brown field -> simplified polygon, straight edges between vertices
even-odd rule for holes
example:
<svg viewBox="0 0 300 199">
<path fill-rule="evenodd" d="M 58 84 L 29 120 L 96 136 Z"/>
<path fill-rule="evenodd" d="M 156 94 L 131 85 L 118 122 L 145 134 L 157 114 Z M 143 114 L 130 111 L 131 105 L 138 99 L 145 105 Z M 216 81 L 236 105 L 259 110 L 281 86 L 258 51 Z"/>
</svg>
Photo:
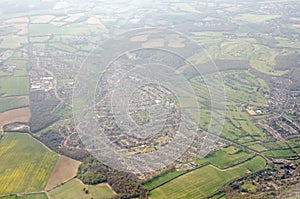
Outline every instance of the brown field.
<svg viewBox="0 0 300 199">
<path fill-rule="evenodd" d="M 7 24 L 22 23 L 28 23 L 29 21 L 28 17 L 19 17 L 21 18 L 17 18 L 9 19 L 5 21 L 3 22 Z"/>
<path fill-rule="evenodd" d="M 87 24 L 94 25 L 102 25 L 101 21 L 97 18 L 95 17 L 90 17 L 86 22 Z"/>
<path fill-rule="evenodd" d="M 68 181 L 76 176 L 78 168 L 81 163 L 81 162 L 74 160 L 65 156 L 60 156 L 53 170 L 49 180 L 46 186 L 45 190 L 48 191 L 49 191 L 62 184 Z"/>
<path fill-rule="evenodd" d="M 293 24 L 293 27 L 299 29 L 300 28 L 300 24 Z"/>
<path fill-rule="evenodd" d="M 67 22 L 74 22 L 79 19 L 85 15 L 84 13 L 74 13 L 76 14 L 71 14 L 67 15 L 70 16 L 63 21 Z"/>
<path fill-rule="evenodd" d="M 15 122 L 29 122 L 30 116 L 30 111 L 29 107 L 24 107 L 26 108 L 21 108 L 8 111 L 1 113 L 0 114 L 0 129 L 2 130 L 3 125 Z"/>
<path fill-rule="evenodd" d="M 30 17 L 31 21 L 31 23 L 48 23 L 57 16 L 51 15 L 41 15 L 39 16 L 34 16 Z"/>
<path fill-rule="evenodd" d="M 130 41 L 135 42 L 144 42 L 148 40 L 148 35 L 140 35 L 136 36 L 132 37 L 131 36 Z"/>
</svg>

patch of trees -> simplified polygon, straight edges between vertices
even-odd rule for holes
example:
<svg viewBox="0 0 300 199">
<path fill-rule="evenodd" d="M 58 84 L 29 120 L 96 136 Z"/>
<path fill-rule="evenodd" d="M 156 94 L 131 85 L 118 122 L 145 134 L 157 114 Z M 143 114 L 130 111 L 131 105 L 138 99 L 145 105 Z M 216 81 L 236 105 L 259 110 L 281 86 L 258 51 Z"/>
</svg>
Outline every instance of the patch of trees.
<svg viewBox="0 0 300 199">
<path fill-rule="evenodd" d="M 55 96 L 53 91 L 46 92 L 39 90 L 38 91 L 34 91 L 30 93 L 30 111 L 31 109 L 30 127 L 31 131 L 35 133 L 44 128 L 47 127 L 60 119 L 60 115 L 54 110 L 59 104 L 60 102 Z"/>
<path fill-rule="evenodd" d="M 113 198 L 117 199 L 125 199 L 129 198 L 138 197 L 142 199 L 148 198 L 148 190 L 142 187 L 142 186 L 137 180 L 135 175 L 113 169 L 103 164 L 96 159 L 90 156 L 90 157 L 86 158 L 80 166 L 78 170 L 77 177 L 81 180 L 86 184 L 97 184 L 103 182 L 107 182 L 113 189 L 118 195 Z"/>
<path fill-rule="evenodd" d="M 283 55 L 278 56 L 277 55 L 275 59 L 276 63 L 275 69 L 281 70 L 285 70 L 289 69 L 296 68 L 299 66 L 300 60 L 300 55 L 298 54 L 288 54 L 290 55 L 281 56 Z"/>
<path fill-rule="evenodd" d="M 40 135 L 42 136 L 36 137 L 36 138 L 42 142 L 51 149 L 58 152 L 61 147 L 62 144 L 64 140 L 64 137 L 60 135 L 60 133 L 56 131 L 52 130 L 49 130 L 44 133 Z"/>
<path fill-rule="evenodd" d="M 290 73 L 290 77 L 292 81 L 292 84 L 290 86 L 290 90 L 295 91 L 300 91 L 300 68 L 296 68 L 296 69 L 291 71 Z"/>
<path fill-rule="evenodd" d="M 76 160 L 81 161 L 85 160 L 86 158 L 90 156 L 89 152 L 83 149 L 71 148 L 66 148 L 64 147 L 60 149 L 59 152 L 61 154 Z"/>
</svg>

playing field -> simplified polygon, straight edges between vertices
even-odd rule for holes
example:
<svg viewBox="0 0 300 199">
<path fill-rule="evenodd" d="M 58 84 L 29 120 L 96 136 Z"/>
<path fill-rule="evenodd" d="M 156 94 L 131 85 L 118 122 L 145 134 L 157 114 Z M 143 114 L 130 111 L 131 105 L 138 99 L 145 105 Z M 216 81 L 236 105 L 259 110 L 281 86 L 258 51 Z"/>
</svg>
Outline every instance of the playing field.
<svg viewBox="0 0 300 199">
<path fill-rule="evenodd" d="M 55 153 L 51 152 L 41 144 L 37 141 L 27 134 L 13 133 L 8 133 L 3 136 L 0 142 L 0 195 L 15 193 L 34 192 L 43 190 L 46 184 L 54 166 L 58 157 Z"/>
<path fill-rule="evenodd" d="M 164 185 L 156 189 L 151 192 L 151 199 L 163 199 L 174 198 L 172 199 L 181 198 L 203 198 L 207 197 L 215 192 L 220 188 L 226 183 L 249 172 L 249 170 L 254 171 L 264 168 L 265 164 L 265 160 L 260 157 L 255 157 L 247 162 L 229 169 L 221 170 L 211 165 L 205 166 L 196 170 L 179 177 Z"/>
</svg>

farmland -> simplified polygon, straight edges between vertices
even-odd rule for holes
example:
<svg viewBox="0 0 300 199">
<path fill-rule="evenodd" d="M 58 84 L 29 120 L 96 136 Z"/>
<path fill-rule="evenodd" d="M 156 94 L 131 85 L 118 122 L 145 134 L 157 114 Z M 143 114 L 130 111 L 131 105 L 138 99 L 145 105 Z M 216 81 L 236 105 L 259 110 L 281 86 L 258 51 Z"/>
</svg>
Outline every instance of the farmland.
<svg viewBox="0 0 300 199">
<path fill-rule="evenodd" d="M 0 98 L 0 112 L 4 112 L 9 110 L 16 109 L 22 107 L 28 106 L 29 104 L 29 102 L 28 97 L 16 97 L 12 98 L 10 97 L 6 97 L 4 98 Z"/>
<path fill-rule="evenodd" d="M 3 125 L 15 122 L 25 122 L 25 123 L 29 122 L 30 115 L 30 111 L 29 107 L 24 107 L 26 108 L 21 108 L 8 111 L 1 113 L 0 114 L 0 127 L 4 126 Z"/>
<path fill-rule="evenodd" d="M 214 2 L 190 0 L 184 3 L 176 1 L 128 2 L 117 0 L 111 3 L 92 1 L 26 0 L 0 1 L 0 128 L 9 123 L 19 122 L 23 125 L 29 125 L 29 133 L 60 155 L 54 154 L 26 134 L 4 133 L 0 145 L 0 194 L 17 194 L 19 198 L 43 198 L 48 196 L 39 192 L 48 191 L 53 199 L 70 198 L 95 198 L 110 197 L 114 195 L 111 187 L 122 197 L 139 196 L 144 199 L 147 188 L 151 193 L 151 198 L 199 198 L 208 197 L 217 191 L 229 190 L 234 180 L 232 194 L 226 198 L 251 198 L 264 197 L 264 192 L 269 192 L 272 197 L 290 185 L 300 182 L 299 165 L 300 149 L 299 84 L 300 20 L 299 16 L 300 4 L 296 1 L 228 1 L 222 0 Z M 87 81 L 95 71 L 107 70 L 107 76 L 102 76 L 99 86 L 104 89 L 102 102 L 106 104 L 94 107 L 98 121 L 102 122 L 107 135 L 112 135 L 110 140 L 126 153 L 146 153 L 161 149 L 170 142 L 164 137 L 147 140 L 136 139 L 126 134 L 111 115 L 109 99 L 117 95 L 106 95 L 108 91 L 121 85 L 117 84 L 117 74 L 130 74 L 130 82 L 151 83 L 156 74 L 144 81 L 145 76 L 136 75 L 129 67 L 150 62 L 155 60 L 186 78 L 186 82 L 193 88 L 194 93 L 173 85 L 167 85 L 174 93 L 174 97 L 183 96 L 181 100 L 173 99 L 178 105 L 190 105 L 196 100 L 200 109 L 186 108 L 189 117 L 199 121 L 199 131 L 220 135 L 215 145 L 210 146 L 208 155 L 199 158 L 198 153 L 202 134 L 194 140 L 193 145 L 174 163 L 175 169 L 155 177 L 146 182 L 154 173 L 141 179 L 142 184 L 105 166 L 89 157 L 84 147 L 89 145 L 81 142 L 77 126 L 86 122 L 73 122 L 72 107 L 84 112 L 90 110 L 86 102 L 73 106 L 74 92 L 87 91 L 94 83 L 83 85 L 83 89 L 77 89 L 80 71 L 92 68 L 83 79 Z M 172 113 L 184 113 L 184 106 L 172 107 L 170 101 L 152 99 L 146 96 L 163 96 L 165 91 L 148 92 L 139 96 L 130 96 L 134 100 L 127 102 L 140 120 L 151 121 L 154 117 L 143 109 L 148 110 L 147 105 L 157 101 L 165 102 L 166 107 L 172 108 Z M 112 41 L 108 46 L 115 46 L 120 50 L 140 46 L 139 50 L 124 54 L 116 63 L 124 58 L 131 62 L 118 68 L 114 63 L 106 67 L 97 61 L 104 41 Z M 222 113 L 218 110 L 211 110 L 213 100 L 205 79 L 215 88 L 224 88 L 225 94 L 220 101 L 225 105 L 226 113 L 222 130 L 215 132 L 208 130 L 216 125 L 211 122 L 213 113 Z M 164 135 L 176 135 L 179 129 L 177 120 L 168 120 L 168 128 L 161 131 Z M 143 28 L 158 28 L 158 34 L 149 34 Z M 200 69 L 200 76 L 187 63 L 193 61 L 195 68 Z M 173 52 L 186 60 L 173 59 Z M 196 52 L 197 46 L 203 47 L 203 52 Z M 30 190 L 41 194 L 26 195 Z M 118 40 L 111 39 L 124 32 Z M 110 184 L 92 185 L 104 181 Z M 190 47 L 188 39 L 196 43 Z M 122 40 L 128 40 L 128 45 L 123 45 Z M 83 162 L 77 174 L 79 161 Z M 161 52 L 165 48 L 171 55 Z M 104 54 L 113 53 L 109 48 Z M 136 33 L 127 37 L 131 30 Z M 219 73 L 223 81 L 216 78 Z M 159 156 L 157 165 L 162 164 Z M 80 160 L 75 161 L 67 156 Z M 140 177 L 133 175 L 133 179 Z"/>
<path fill-rule="evenodd" d="M 151 190 L 152 190 L 165 183 L 166 183 L 179 176 L 186 173 L 188 171 L 170 171 L 172 172 L 168 172 L 161 175 L 152 179 L 143 185 L 146 189 Z"/>
<path fill-rule="evenodd" d="M 107 184 L 95 185 L 84 185 L 81 181 L 77 179 L 74 179 L 53 190 L 49 193 L 50 197 L 53 199 L 71 199 L 78 198 L 85 199 L 90 199 L 91 197 L 95 199 L 103 199 L 108 198 L 114 196 L 114 195 L 113 191 L 109 188 Z"/>
<path fill-rule="evenodd" d="M 208 196 L 212 194 L 216 191 L 226 183 L 242 175 L 248 174 L 249 170 L 256 171 L 264 168 L 265 162 L 263 158 L 260 157 L 256 157 L 240 165 L 233 167 L 229 169 L 221 170 L 211 165 L 205 166 L 194 171 L 188 173 L 175 179 L 168 183 L 154 190 L 150 193 L 151 199 L 162 198 L 194 198 L 198 197 L 203 198 Z"/>
<path fill-rule="evenodd" d="M 34 194 L 30 194 L 22 195 L 18 196 L 20 195 L 15 195 L 3 197 L 0 197 L 2 199 L 48 199 L 47 195 L 44 193 L 38 193 Z"/>
<path fill-rule="evenodd" d="M 57 159 L 57 155 L 55 153 L 51 152 L 38 142 L 32 138 L 27 134 L 10 133 L 6 133 L 3 137 L 0 142 L 0 163 L 1 161 L 0 170 L 0 195 L 8 194 L 13 193 L 17 193 L 39 191 L 44 189 Z"/>
<path fill-rule="evenodd" d="M 53 170 L 46 187 L 46 191 L 48 191 L 61 184 L 64 183 L 73 178 L 76 176 L 77 170 L 80 164 L 80 162 L 64 156 L 60 156 Z"/>
<path fill-rule="evenodd" d="M 0 78 L 0 91 L 1 95 L 8 96 L 15 96 L 24 95 L 28 95 L 29 91 L 29 78 L 27 77 L 6 77 L 4 78 Z"/>
<path fill-rule="evenodd" d="M 273 158 L 292 158 L 298 155 L 296 153 L 289 149 L 279 149 L 277 150 L 272 150 L 264 152 L 262 153 L 268 157 Z"/>
</svg>

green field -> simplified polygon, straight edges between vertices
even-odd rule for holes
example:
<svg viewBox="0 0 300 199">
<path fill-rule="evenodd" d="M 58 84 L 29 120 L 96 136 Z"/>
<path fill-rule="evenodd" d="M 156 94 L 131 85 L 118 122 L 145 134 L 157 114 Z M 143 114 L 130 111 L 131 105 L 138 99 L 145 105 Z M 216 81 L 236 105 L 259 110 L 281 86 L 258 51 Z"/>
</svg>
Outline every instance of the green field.
<svg viewBox="0 0 300 199">
<path fill-rule="evenodd" d="M 279 53 L 277 50 L 261 45 L 254 45 L 254 51 L 253 51 L 249 60 L 250 65 L 255 69 L 263 73 L 265 73 L 271 75 L 279 76 L 284 74 L 288 71 L 284 71 L 276 70 L 274 69 L 276 61 L 275 63 L 275 60 L 276 56 L 280 54 Z"/>
<path fill-rule="evenodd" d="M 81 181 L 77 179 L 74 179 L 53 190 L 49 193 L 51 198 L 52 199 L 72 199 L 76 198 L 85 199 L 92 199 L 90 198 L 99 199 L 103 199 L 112 197 L 114 194 L 113 192 L 108 186 L 104 185 L 103 186 L 97 185 L 84 185 Z M 85 193 L 84 188 L 88 190 L 88 193 Z"/>
<path fill-rule="evenodd" d="M 257 143 L 247 146 L 252 149 L 260 152 L 263 151 L 267 150 L 267 148 L 265 148 L 262 144 L 258 144 Z"/>
<path fill-rule="evenodd" d="M 0 112 L 3 112 L 9 110 L 18 108 L 26 106 L 30 105 L 29 104 L 27 99 L 22 97 L 17 97 L 19 98 L 15 97 L 17 98 L 0 98 Z"/>
<path fill-rule="evenodd" d="M 55 164 L 58 157 L 55 153 L 51 152 L 47 149 L 44 146 L 27 134 L 12 133 L 8 133 L 3 136 L 0 142 L 0 195 L 15 193 L 31 192 L 43 190 L 45 186 Z"/>
<path fill-rule="evenodd" d="M 289 149 L 284 149 L 280 150 L 280 149 L 278 150 L 272 150 L 264 152 L 262 153 L 265 155 L 270 158 L 290 158 L 295 157 L 298 155 L 296 154 L 291 150 Z"/>
<path fill-rule="evenodd" d="M 146 189 L 151 190 L 152 190 L 173 179 L 187 172 L 188 171 L 170 171 L 172 172 L 168 172 L 161 175 L 152 179 L 144 184 L 143 185 Z"/>
<path fill-rule="evenodd" d="M 210 154 L 206 157 L 207 161 L 219 168 L 227 168 L 240 163 L 252 157 L 253 155 L 250 154 L 245 152 L 246 151 L 241 151 L 239 150 L 232 153 L 226 152 L 226 147 L 225 150 L 221 150 L 223 149 L 213 152 L 215 153 Z"/>
<path fill-rule="evenodd" d="M 14 195 L 12 196 L 0 197 L 0 199 L 48 199 L 47 195 L 44 193 L 39 193 L 35 194 L 31 194 L 19 196 Z"/>
<path fill-rule="evenodd" d="M 90 193 L 93 197 L 95 199 L 103 199 L 110 198 L 114 196 L 115 196 L 115 195 L 112 190 L 112 189 L 105 185 L 101 186 L 93 185 L 95 186 L 91 185 L 88 185 L 87 187 Z"/>
<path fill-rule="evenodd" d="M 249 191 L 252 191 L 256 189 L 256 186 L 252 184 L 248 183 L 244 184 L 243 183 L 242 188 L 247 190 Z"/>
<path fill-rule="evenodd" d="M 205 166 L 179 177 L 164 185 L 150 192 L 152 199 L 165 199 L 173 198 L 171 199 L 182 198 L 203 198 L 207 197 L 215 192 L 225 184 L 230 181 L 243 175 L 248 174 L 249 170 L 256 171 L 264 168 L 265 164 L 265 160 L 260 157 L 256 157 L 242 164 L 229 169 L 221 170 L 211 165 Z"/>
<path fill-rule="evenodd" d="M 236 17 L 236 19 L 244 21 L 251 23 L 260 23 L 273 19 L 281 17 L 280 15 L 270 15 L 254 14 L 241 14 Z"/>
<path fill-rule="evenodd" d="M 0 94 L 2 95 L 9 96 L 13 96 L 28 95 L 29 91 L 29 78 L 27 77 L 7 77 L 3 78 L 0 78 Z"/>
</svg>

